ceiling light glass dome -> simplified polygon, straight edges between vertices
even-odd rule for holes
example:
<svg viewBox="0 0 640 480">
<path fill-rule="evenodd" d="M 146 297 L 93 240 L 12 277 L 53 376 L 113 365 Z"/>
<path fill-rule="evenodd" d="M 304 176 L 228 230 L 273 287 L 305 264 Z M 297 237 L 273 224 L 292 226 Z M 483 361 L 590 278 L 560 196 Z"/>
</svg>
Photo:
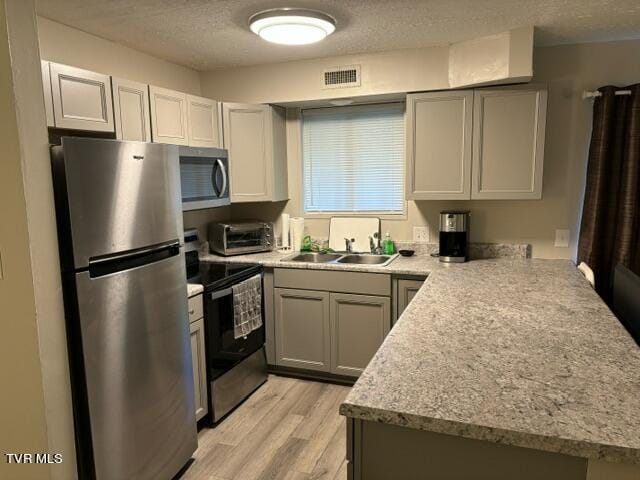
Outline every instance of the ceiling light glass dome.
<svg viewBox="0 0 640 480">
<path fill-rule="evenodd" d="M 334 18 L 322 12 L 306 9 L 283 8 L 267 10 L 257 13 L 249 19 L 250 29 L 265 40 L 274 43 L 288 45 L 303 45 L 317 42 L 324 39 L 328 35 L 334 32 L 336 23 Z"/>
</svg>

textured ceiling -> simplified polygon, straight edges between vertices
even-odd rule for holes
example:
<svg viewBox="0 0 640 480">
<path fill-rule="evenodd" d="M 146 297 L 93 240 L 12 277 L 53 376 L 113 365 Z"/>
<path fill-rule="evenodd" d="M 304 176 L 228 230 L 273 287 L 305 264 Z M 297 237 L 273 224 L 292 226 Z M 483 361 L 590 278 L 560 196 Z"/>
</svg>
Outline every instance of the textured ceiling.
<svg viewBox="0 0 640 480">
<path fill-rule="evenodd" d="M 201 70 L 233 66 L 278 62 L 345 54 L 370 52 L 437 45 L 478 37 L 522 26 L 536 25 L 536 46 L 640 38 L 640 0 L 341 0 L 292 0 L 287 2 L 234 0 L 37 0 L 37 10 L 40 15 L 168 60 Z M 323 10 L 337 18 L 337 32 L 318 44 L 303 46 L 280 46 L 264 42 L 248 30 L 247 20 L 250 15 L 262 9 L 284 6 L 301 6 Z"/>
</svg>

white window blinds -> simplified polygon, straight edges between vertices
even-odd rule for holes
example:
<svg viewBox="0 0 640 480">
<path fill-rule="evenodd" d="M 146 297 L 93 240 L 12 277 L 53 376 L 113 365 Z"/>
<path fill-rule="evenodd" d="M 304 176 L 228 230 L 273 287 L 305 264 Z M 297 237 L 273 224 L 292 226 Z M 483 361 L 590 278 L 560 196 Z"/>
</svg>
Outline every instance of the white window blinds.
<svg viewBox="0 0 640 480">
<path fill-rule="evenodd" d="M 334 212 L 401 214 L 404 210 L 404 104 L 388 104 L 304 110 L 302 117 L 303 153 L 303 191 L 305 212 L 313 213 Z"/>
</svg>

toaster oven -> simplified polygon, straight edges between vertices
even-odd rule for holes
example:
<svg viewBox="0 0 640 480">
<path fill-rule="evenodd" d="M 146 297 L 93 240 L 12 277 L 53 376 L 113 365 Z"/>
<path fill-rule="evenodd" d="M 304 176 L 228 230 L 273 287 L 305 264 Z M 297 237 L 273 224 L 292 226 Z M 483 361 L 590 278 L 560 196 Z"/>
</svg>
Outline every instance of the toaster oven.
<svg viewBox="0 0 640 480">
<path fill-rule="evenodd" d="M 274 246 L 273 225 L 267 222 L 253 221 L 229 223 L 213 223 L 209 225 L 208 233 L 210 249 L 211 253 L 216 253 L 227 256 L 250 253 L 272 251 Z"/>
</svg>

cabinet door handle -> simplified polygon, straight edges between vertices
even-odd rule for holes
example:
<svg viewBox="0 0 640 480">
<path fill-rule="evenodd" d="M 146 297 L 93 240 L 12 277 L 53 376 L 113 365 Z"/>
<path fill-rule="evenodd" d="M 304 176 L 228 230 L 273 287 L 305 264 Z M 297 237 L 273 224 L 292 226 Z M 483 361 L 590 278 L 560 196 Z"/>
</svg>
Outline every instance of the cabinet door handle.
<svg viewBox="0 0 640 480">
<path fill-rule="evenodd" d="M 192 315 L 195 313 L 195 309 L 191 309 L 190 311 L 189 309 L 189 314 Z"/>
</svg>

